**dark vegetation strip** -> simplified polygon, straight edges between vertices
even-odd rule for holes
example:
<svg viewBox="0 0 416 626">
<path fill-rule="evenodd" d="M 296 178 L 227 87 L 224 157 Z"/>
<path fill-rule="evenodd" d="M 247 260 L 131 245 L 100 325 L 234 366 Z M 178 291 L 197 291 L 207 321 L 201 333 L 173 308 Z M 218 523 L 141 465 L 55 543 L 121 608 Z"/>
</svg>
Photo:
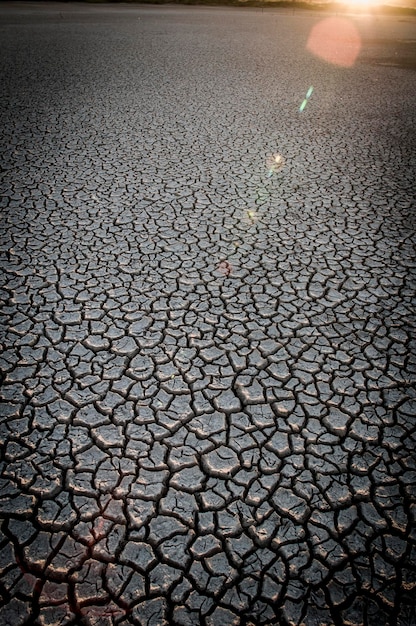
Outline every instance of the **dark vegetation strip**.
<svg viewBox="0 0 416 626">
<path fill-rule="evenodd" d="M 201 6 L 230 6 L 243 7 L 296 9 L 312 11 L 325 11 L 333 13 L 362 13 L 371 12 L 371 14 L 384 15 L 406 15 L 416 17 L 416 8 L 385 5 L 366 7 L 352 7 L 348 2 L 344 3 L 340 2 L 310 2 L 299 0 L 71 0 L 77 2 L 83 2 L 97 4 L 147 4 L 160 5 L 171 4 Z M 68 2 L 68 0 L 55 0 L 58 2 Z"/>
</svg>

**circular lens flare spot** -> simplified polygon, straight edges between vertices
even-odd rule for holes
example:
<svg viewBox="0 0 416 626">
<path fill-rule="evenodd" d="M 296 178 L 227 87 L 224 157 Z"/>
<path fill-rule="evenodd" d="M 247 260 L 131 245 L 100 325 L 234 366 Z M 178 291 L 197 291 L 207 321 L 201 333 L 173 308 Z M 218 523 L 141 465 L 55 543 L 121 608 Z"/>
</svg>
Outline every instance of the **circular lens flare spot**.
<svg viewBox="0 0 416 626">
<path fill-rule="evenodd" d="M 361 49 L 361 39 L 357 29 L 351 20 L 345 18 L 331 17 L 320 22 L 314 26 L 310 34 L 307 44 L 307 48 L 311 53 L 329 63 L 343 67 L 353 67 Z"/>
<path fill-rule="evenodd" d="M 278 171 L 284 167 L 285 161 L 282 155 L 276 153 L 267 157 L 266 162 L 266 166 L 268 170 L 268 176 L 270 177 L 274 173 Z"/>
<path fill-rule="evenodd" d="M 229 276 L 232 272 L 233 269 L 231 264 L 226 260 L 223 261 L 218 264 L 218 271 L 225 276 Z"/>
</svg>

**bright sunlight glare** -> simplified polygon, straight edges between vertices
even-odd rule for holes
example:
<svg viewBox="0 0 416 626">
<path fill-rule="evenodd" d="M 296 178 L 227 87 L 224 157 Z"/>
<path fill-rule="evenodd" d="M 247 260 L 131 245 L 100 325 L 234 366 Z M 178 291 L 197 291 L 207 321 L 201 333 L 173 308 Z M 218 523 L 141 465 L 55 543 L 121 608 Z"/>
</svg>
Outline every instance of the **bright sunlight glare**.
<svg viewBox="0 0 416 626">
<path fill-rule="evenodd" d="M 348 0 L 347 3 L 351 8 L 357 9 L 361 9 L 365 10 L 378 5 L 383 4 L 383 0 Z"/>
</svg>

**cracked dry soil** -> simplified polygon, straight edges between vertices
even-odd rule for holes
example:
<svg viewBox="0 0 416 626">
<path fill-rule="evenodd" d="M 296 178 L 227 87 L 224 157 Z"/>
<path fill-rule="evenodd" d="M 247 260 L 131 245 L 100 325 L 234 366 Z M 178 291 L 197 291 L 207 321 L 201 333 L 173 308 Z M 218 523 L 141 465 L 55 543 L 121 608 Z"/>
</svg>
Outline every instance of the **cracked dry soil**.
<svg viewBox="0 0 416 626">
<path fill-rule="evenodd" d="M 386 65 L 386 40 L 411 40 L 412 20 L 355 18 L 362 37 L 360 57 L 351 69 L 325 63 L 306 52 L 307 36 L 320 15 L 257 10 L 17 4 L 1 4 L 0 46 L 2 141 L 0 168 L 2 220 L 2 367 L 0 516 L 1 626 L 105 626 L 416 625 L 415 493 L 415 241 L 414 218 L 415 144 L 415 76 L 408 63 Z M 270 160 L 285 164 L 276 172 L 267 167 Z"/>
</svg>

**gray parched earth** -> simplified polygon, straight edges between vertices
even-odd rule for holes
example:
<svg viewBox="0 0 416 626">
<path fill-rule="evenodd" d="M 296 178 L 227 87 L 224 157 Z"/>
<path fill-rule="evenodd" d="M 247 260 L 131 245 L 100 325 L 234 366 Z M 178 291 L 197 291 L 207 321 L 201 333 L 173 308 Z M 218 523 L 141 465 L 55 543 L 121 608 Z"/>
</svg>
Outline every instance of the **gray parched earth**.
<svg viewBox="0 0 416 626">
<path fill-rule="evenodd" d="M 262 626 L 415 626 L 416 622 L 415 165 L 415 20 L 281 10 L 34 3 L 0 4 L 1 142 L 2 371 L 0 509 L 0 625 Z M 327 30 L 312 49 L 308 42 L 314 27 L 329 19 Z M 322 43 L 326 61 L 315 50 Z"/>
</svg>

